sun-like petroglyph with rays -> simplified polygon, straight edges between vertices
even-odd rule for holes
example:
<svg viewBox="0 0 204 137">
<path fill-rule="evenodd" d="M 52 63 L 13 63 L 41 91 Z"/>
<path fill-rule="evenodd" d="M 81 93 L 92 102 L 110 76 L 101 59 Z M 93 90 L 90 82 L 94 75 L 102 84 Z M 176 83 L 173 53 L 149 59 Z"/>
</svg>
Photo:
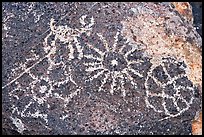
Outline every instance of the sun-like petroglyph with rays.
<svg viewBox="0 0 204 137">
<path fill-rule="evenodd" d="M 194 97 L 193 95 L 196 90 L 196 87 L 193 87 L 191 81 L 187 77 L 185 72 L 187 68 L 184 62 L 180 62 L 176 61 L 176 59 L 169 57 L 158 62 L 159 66 L 156 66 L 156 64 L 151 63 L 151 58 L 146 55 L 144 50 L 145 46 L 141 44 L 142 45 L 131 44 L 127 40 L 123 40 L 123 43 L 118 44 L 118 36 L 122 34 L 118 31 L 113 38 L 114 40 L 113 45 L 110 45 L 102 34 L 98 33 L 95 35 L 102 44 L 91 44 L 88 42 L 85 44 L 83 50 L 84 64 L 86 67 L 85 71 L 89 74 L 88 81 L 100 81 L 96 88 L 98 88 L 94 91 L 101 92 L 108 92 L 112 95 L 120 93 L 121 96 L 125 97 L 128 92 L 138 92 L 137 87 L 142 84 L 137 81 L 139 79 L 145 79 L 144 83 L 145 89 L 145 102 L 147 107 L 153 110 L 158 113 L 164 113 L 165 117 L 159 120 L 163 120 L 171 117 L 175 117 L 180 115 L 187 110 L 193 102 Z M 129 91 L 125 84 L 130 83 L 133 90 Z M 190 86 L 185 86 L 186 83 Z M 144 69 L 140 69 L 141 66 Z"/>
<path fill-rule="evenodd" d="M 82 28 L 71 28 L 66 25 L 55 25 L 56 22 L 52 17 L 50 21 L 50 31 L 44 39 L 43 46 L 46 56 L 42 58 L 32 66 L 28 67 L 29 61 L 33 61 L 40 58 L 32 52 L 26 63 L 21 65 L 13 70 L 23 69 L 26 70 L 19 79 L 24 81 L 20 83 L 17 78 L 12 84 L 17 87 L 11 90 L 9 94 L 10 98 L 15 98 L 17 104 L 13 104 L 11 108 L 13 114 L 17 114 L 22 117 L 41 118 L 45 124 L 46 129 L 50 129 L 47 125 L 49 121 L 49 115 L 42 111 L 46 109 L 53 109 L 57 108 L 64 113 L 60 116 L 61 120 L 66 119 L 69 114 L 67 113 L 66 109 L 76 96 L 80 96 L 82 92 L 86 92 L 86 90 L 78 76 L 80 74 L 75 71 L 79 64 L 85 69 L 78 71 L 81 73 L 87 73 L 81 78 L 85 80 L 85 85 L 94 85 L 93 91 L 99 93 L 101 92 L 113 97 L 117 95 L 123 98 L 124 103 L 126 102 L 125 97 L 133 98 L 131 91 L 139 94 L 137 102 L 134 102 L 137 107 L 147 107 L 157 113 L 162 113 L 163 117 L 158 120 L 163 120 L 178 116 L 188 110 L 194 99 L 193 95 L 196 89 L 188 79 L 185 72 L 187 68 L 184 62 L 179 62 L 175 59 L 170 57 L 156 62 L 161 65 L 155 64 L 145 51 L 146 46 L 141 43 L 132 43 L 123 37 L 120 30 L 116 31 L 112 38 L 112 43 L 106 39 L 103 33 L 98 32 L 92 33 L 92 27 L 95 21 L 93 17 L 89 18 L 90 24 L 85 23 L 86 14 L 79 19 Z M 139 106 L 141 100 L 145 102 L 144 106 Z M 28 82 L 26 89 L 20 88 Z M 27 104 L 21 104 L 25 100 L 29 100 Z M 36 108 L 37 111 L 33 112 L 31 108 Z M 54 103 L 61 103 L 60 107 Z M 95 39 L 96 43 L 92 43 L 93 39 Z M 19 128 L 18 131 L 22 132 L 23 130 Z M 132 111 L 129 107 L 127 111 Z M 22 123 L 20 125 L 26 129 Z M 189 87 L 184 86 L 187 83 Z M 96 85 L 92 84 L 97 81 Z M 113 111 L 117 112 L 117 108 Z M 10 117 L 15 120 L 16 118 Z M 99 124 L 105 124 L 99 122 Z"/>
<path fill-rule="evenodd" d="M 96 91 L 100 92 L 103 91 L 111 93 L 112 95 L 119 94 L 115 92 L 120 92 L 121 96 L 125 97 L 128 90 L 127 83 L 129 83 L 133 89 L 137 90 L 138 82 L 135 82 L 139 79 L 143 79 L 146 75 L 148 68 L 151 64 L 150 64 L 149 60 L 142 51 L 141 47 L 137 45 L 133 45 L 123 38 L 118 30 L 113 38 L 113 45 L 109 44 L 104 36 L 100 33 L 96 33 L 95 36 L 98 40 L 100 42 L 94 45 L 88 42 L 84 44 L 83 50 L 84 64 L 86 68 L 85 70 L 89 75 L 88 81 L 100 80 L 100 83 Z M 82 39 L 86 40 L 87 36 L 83 35 Z M 146 68 L 140 69 L 146 65 Z"/>
<path fill-rule="evenodd" d="M 201 57 L 199 49 L 193 47 L 194 42 L 200 44 L 199 38 L 195 35 L 193 29 L 189 32 L 180 17 L 171 10 L 168 4 L 163 3 L 94 3 L 11 3 L 11 9 L 6 6 L 6 9 L 3 21 L 8 22 L 3 25 L 4 36 L 3 43 L 3 50 L 2 103 L 3 127 L 17 131 L 21 134 L 188 134 L 191 132 L 189 126 L 191 121 L 201 107 L 201 86 L 198 84 L 202 82 L 201 77 L 193 74 L 201 74 L 200 63 Z M 183 37 L 185 33 L 189 37 Z M 28 9 L 21 11 L 18 9 Z M 196 55 L 194 59 L 192 55 Z M 23 32 L 16 34 L 19 31 Z"/>
</svg>

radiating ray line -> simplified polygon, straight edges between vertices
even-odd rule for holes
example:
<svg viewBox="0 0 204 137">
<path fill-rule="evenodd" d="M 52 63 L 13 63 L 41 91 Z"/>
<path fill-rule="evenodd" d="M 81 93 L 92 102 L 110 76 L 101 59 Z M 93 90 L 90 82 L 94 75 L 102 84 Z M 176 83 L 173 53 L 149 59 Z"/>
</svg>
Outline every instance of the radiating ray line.
<svg viewBox="0 0 204 137">
<path fill-rule="evenodd" d="M 160 84 L 158 85 L 162 87 L 163 84 L 153 76 L 150 75 L 149 77 L 151 77 L 154 81 L 155 82 L 158 84 Z"/>
<path fill-rule="evenodd" d="M 166 84 L 170 84 L 177 80 L 178 79 L 186 76 L 187 78 L 187 75 L 185 74 L 180 74 L 176 76 L 175 76 L 169 80 Z"/>
<path fill-rule="evenodd" d="M 189 103 L 181 96 L 180 95 L 180 99 L 182 99 L 183 103 L 184 101 L 187 106 L 186 108 L 189 108 L 190 106 L 191 103 L 192 105 L 193 97 L 191 99 Z"/>
<path fill-rule="evenodd" d="M 104 70 L 105 69 L 102 65 L 98 67 L 90 67 L 85 70 L 86 71 L 88 72 L 92 72 L 96 70 L 103 69 Z"/>
<path fill-rule="evenodd" d="M 131 66 L 128 66 L 128 70 L 129 70 L 135 74 L 136 75 L 142 78 L 144 76 L 138 72 L 130 67 Z"/>
<path fill-rule="evenodd" d="M 72 45 L 70 44 L 68 44 L 69 52 L 70 52 L 68 56 L 69 60 L 74 59 L 74 49 Z"/>
<path fill-rule="evenodd" d="M 123 50 L 127 45 L 124 44 L 119 50 L 119 53 L 122 53 Z"/>
<path fill-rule="evenodd" d="M 117 31 L 116 35 L 114 37 L 114 41 L 112 51 L 115 51 L 116 50 L 116 46 L 118 43 L 118 38 L 119 32 Z"/>
<path fill-rule="evenodd" d="M 76 90 L 70 94 L 69 93 L 68 97 L 65 98 L 67 99 L 64 99 L 65 104 L 63 105 L 66 107 L 73 97 L 79 94 L 80 94 L 81 90 L 82 89 L 78 89 Z"/>
<path fill-rule="evenodd" d="M 99 49 L 88 43 L 87 42 L 87 46 L 92 49 L 96 51 L 100 56 L 103 56 L 104 54 L 104 52 Z"/>
<path fill-rule="evenodd" d="M 44 43 L 45 46 L 43 48 L 46 53 L 48 53 L 50 46 L 48 43 L 48 38 L 53 34 L 52 30 L 44 39 L 43 45 Z"/>
<path fill-rule="evenodd" d="M 103 71 L 108 71 L 104 69 L 102 70 L 92 77 L 91 76 L 90 80 L 96 79 L 101 75 L 105 72 Z"/>
<path fill-rule="evenodd" d="M 109 77 L 110 72 L 106 73 L 104 73 L 105 77 L 102 81 L 100 88 L 99 86 L 99 91 L 102 91 L 102 89 L 104 85 L 107 81 L 107 80 Z"/>
<path fill-rule="evenodd" d="M 24 114 L 27 109 L 34 103 L 32 101 L 30 102 L 26 105 L 25 105 L 23 110 L 22 110 L 20 115 L 22 116 L 20 117 L 26 117 L 26 114 Z M 36 100 L 35 99 L 35 101 L 36 101 Z"/>
<path fill-rule="evenodd" d="M 175 98 L 173 98 L 173 102 L 176 107 L 177 111 L 178 111 L 182 110 L 179 108 L 177 103 L 178 103 Z"/>
<path fill-rule="evenodd" d="M 103 62 L 101 61 L 103 61 L 102 58 L 95 57 L 91 54 L 87 55 L 84 55 L 85 58 L 89 59 L 93 59 L 99 61 Z"/>
<path fill-rule="evenodd" d="M 113 77 L 111 74 L 112 80 L 110 92 L 113 96 L 114 90 L 115 85 L 116 87 L 116 79 L 114 74 L 113 72 Z"/>
<path fill-rule="evenodd" d="M 106 51 L 110 51 L 110 49 L 107 41 L 102 35 L 102 34 L 97 33 L 98 36 L 103 43 L 106 49 Z"/>
<path fill-rule="evenodd" d="M 148 93 L 147 91 L 147 96 L 145 98 L 145 102 L 147 107 L 149 108 L 149 107 L 153 109 L 154 111 L 160 113 L 164 111 L 158 110 L 151 104 L 150 103 L 148 99 L 149 95 L 148 97 Z"/>
<path fill-rule="evenodd" d="M 151 108 L 156 112 L 160 113 L 164 111 L 159 110 L 155 110 L 157 109 L 151 104 L 150 103 L 148 97 L 150 96 L 148 95 L 153 96 L 152 93 L 149 92 L 147 82 L 148 84 L 147 80 L 148 82 L 148 78 L 146 78 L 145 83 L 146 92 L 145 103 L 148 108 L 150 107 Z M 163 96 L 160 94 L 156 96 L 161 96 L 159 97 Z"/>
<path fill-rule="evenodd" d="M 184 98 L 179 98 L 181 99 L 186 103 L 187 107 L 183 109 L 178 113 L 174 115 L 169 113 L 169 111 L 168 113 L 164 112 L 168 115 L 170 116 L 160 119 L 159 121 L 161 121 L 169 118 L 176 117 L 179 115 L 180 115 L 184 112 L 189 109 L 190 105 L 186 102 L 187 101 L 182 99 Z M 168 111 L 166 108 L 164 108 L 164 109 Z"/>
<path fill-rule="evenodd" d="M 123 47 L 122 45 L 119 49 L 119 53 L 124 53 L 122 52 L 123 50 L 129 43 L 127 40 L 123 45 Z"/>
<path fill-rule="evenodd" d="M 168 77 L 169 80 L 171 77 L 168 73 L 165 66 L 164 67 L 164 63 L 161 63 L 161 65 L 163 68 L 163 70 Z"/>
<path fill-rule="evenodd" d="M 165 114 L 170 115 L 171 115 L 169 111 L 166 107 L 166 101 L 165 103 L 164 98 L 162 98 L 162 105 L 164 109 Z"/>
<path fill-rule="evenodd" d="M 149 91 L 148 95 L 158 97 L 165 98 L 172 99 L 175 98 L 164 93 L 150 93 Z"/>
<path fill-rule="evenodd" d="M 70 72 L 69 79 L 69 80 L 77 86 L 77 83 L 73 80 L 72 75 Z"/>
<path fill-rule="evenodd" d="M 133 64 L 143 63 L 145 61 L 141 60 L 136 60 L 138 61 L 134 60 L 132 61 L 127 61 L 128 65 Z"/>
<path fill-rule="evenodd" d="M 122 73 L 126 75 L 128 78 L 129 80 L 130 78 L 130 81 L 133 86 L 137 86 L 137 85 L 134 81 L 134 77 L 133 79 L 131 75 L 130 77 L 130 74 L 126 71 L 122 71 Z"/>
<path fill-rule="evenodd" d="M 129 49 L 129 51 L 125 53 L 125 57 L 129 56 L 128 55 L 136 50 L 136 46 L 130 46 L 132 47 L 130 51 Z"/>
<path fill-rule="evenodd" d="M 148 97 L 149 95 L 153 97 L 154 96 L 158 97 L 162 97 L 162 93 L 154 93 L 148 92 Z"/>
<path fill-rule="evenodd" d="M 125 97 L 126 95 L 126 91 L 124 86 L 125 82 L 123 77 L 122 79 L 121 82 L 121 88 L 122 96 Z"/>
<path fill-rule="evenodd" d="M 88 63 L 82 63 L 86 66 L 93 66 L 102 65 L 101 61 L 100 63 L 94 62 L 90 62 Z"/>
<path fill-rule="evenodd" d="M 122 45 L 124 46 L 120 47 L 119 52 L 120 53 L 124 53 L 122 52 L 123 50 L 127 45 Z"/>
<path fill-rule="evenodd" d="M 185 90 L 188 89 L 193 91 L 195 89 L 192 87 L 188 87 L 181 85 L 180 85 L 177 87 L 174 88 L 180 90 L 181 89 Z"/>
<path fill-rule="evenodd" d="M 177 110 L 180 111 L 180 109 L 177 105 L 177 103 L 174 97 L 168 95 L 163 91 L 165 90 L 162 90 L 162 94 L 163 100 L 161 101 L 163 101 L 162 105 L 164 109 L 166 114 L 171 116 L 172 117 L 173 116 L 174 118 L 174 116 L 179 114 L 180 112 L 174 115 L 170 114 L 169 110 L 166 108 L 166 101 L 165 103 L 164 98 L 168 98 L 173 99 L 173 103 L 176 107 Z"/>
<path fill-rule="evenodd" d="M 78 54 L 78 59 L 81 59 L 83 56 L 83 50 L 81 46 L 76 37 L 74 37 L 74 40 L 76 44 L 76 48 L 78 52 L 79 56 Z"/>
<path fill-rule="evenodd" d="M 174 97 L 177 96 L 179 96 L 180 99 L 180 92 L 178 88 L 176 87 L 175 87 L 175 83 L 173 83 L 174 88 L 175 88 L 176 92 L 174 95 Z"/>
</svg>

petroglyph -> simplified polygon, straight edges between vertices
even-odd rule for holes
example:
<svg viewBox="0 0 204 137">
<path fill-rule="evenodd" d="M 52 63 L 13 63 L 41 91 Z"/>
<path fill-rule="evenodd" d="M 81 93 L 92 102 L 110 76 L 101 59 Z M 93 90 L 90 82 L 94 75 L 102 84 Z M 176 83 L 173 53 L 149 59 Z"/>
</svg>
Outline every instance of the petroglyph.
<svg viewBox="0 0 204 137">
<path fill-rule="evenodd" d="M 147 72 L 148 68 L 143 69 L 143 70 L 138 68 L 141 67 L 145 64 L 141 64 L 141 62 L 146 62 L 146 66 L 147 65 L 151 66 L 150 61 L 148 65 L 148 59 L 144 57 L 141 53 L 140 49 L 135 45 L 131 45 L 126 41 L 123 43 L 119 43 L 124 45 L 126 46 L 118 46 L 118 36 L 121 35 L 119 31 L 117 31 L 114 37 L 113 36 L 114 41 L 113 45 L 110 45 L 107 41 L 103 34 L 98 33 L 95 35 L 98 39 L 97 40 L 103 43 L 103 49 L 105 49 L 105 51 L 101 48 L 96 46 L 99 46 L 97 45 L 93 45 L 89 43 L 86 43 L 83 50 L 84 52 L 84 63 L 83 63 L 86 67 L 85 71 L 89 73 L 90 76 L 89 81 L 93 81 L 97 79 L 101 81 L 100 87 L 99 85 L 97 90 L 96 91 L 100 92 L 109 90 L 109 91 L 113 96 L 114 92 L 121 92 L 121 95 L 125 97 L 127 88 L 124 85 L 125 82 L 129 82 L 132 86 L 136 88 L 139 83 L 137 83 L 134 77 L 135 76 L 140 78 L 144 78 L 145 73 Z M 110 86 L 110 91 L 108 88 L 105 88 L 105 85 Z M 134 58 L 135 56 L 140 56 L 140 58 L 138 57 L 135 61 Z M 139 66 L 135 69 L 134 70 L 134 65 Z M 90 50 L 94 52 L 88 52 L 85 50 Z M 128 49 L 130 50 L 128 51 L 124 51 Z M 142 55 L 138 55 L 139 52 Z M 85 36 L 83 37 L 87 37 L 89 36 Z M 146 70 L 146 72 L 142 72 Z"/>
<path fill-rule="evenodd" d="M 182 121 L 191 121 L 197 110 L 201 110 L 199 104 L 201 100 L 201 62 L 202 57 L 198 49 L 200 42 L 193 30 L 184 37 L 183 36 L 187 31 L 185 24 L 178 15 L 174 13 L 168 4 L 142 3 L 96 3 L 92 4 L 86 3 L 45 3 L 51 10 L 42 4 L 36 3 L 26 4 L 25 2 L 24 6 L 28 8 L 21 19 L 24 23 L 31 17 L 33 23 L 39 24 L 36 28 L 41 35 L 34 41 L 29 40 L 23 44 L 15 45 L 9 57 L 6 52 L 10 53 L 10 47 L 6 47 L 4 58 L 6 66 L 4 68 L 5 73 L 2 79 L 4 79 L 3 92 L 3 104 L 4 126 L 9 120 L 13 128 L 23 134 L 33 131 L 39 134 L 129 134 L 143 134 L 170 133 L 189 132 L 188 129 L 176 129 L 175 126 L 180 128 L 180 124 L 186 124 Z M 9 17 L 3 18 L 4 22 L 19 18 L 17 14 L 12 12 L 5 14 Z M 13 24 L 5 23 L 2 25 L 6 35 L 11 36 L 9 32 Z M 43 9 L 48 9 L 46 13 L 33 10 L 39 6 Z M 21 4 L 11 4 L 18 9 L 21 9 Z M 155 126 L 156 123 L 161 126 Z"/>
</svg>

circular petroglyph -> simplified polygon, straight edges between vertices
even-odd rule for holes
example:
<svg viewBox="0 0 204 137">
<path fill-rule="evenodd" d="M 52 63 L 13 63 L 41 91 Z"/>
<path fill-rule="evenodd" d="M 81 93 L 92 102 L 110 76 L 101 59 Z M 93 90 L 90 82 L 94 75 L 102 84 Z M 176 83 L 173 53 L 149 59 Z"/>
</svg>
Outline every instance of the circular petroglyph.
<svg viewBox="0 0 204 137">
<path fill-rule="evenodd" d="M 59 25 L 58 27 L 53 17 L 50 21 L 50 31 L 47 36 L 45 36 L 43 44 L 43 49 L 45 53 L 45 56 L 39 59 L 32 51 L 30 58 L 27 58 L 27 62 L 24 63 L 27 64 L 13 69 L 13 73 L 17 73 L 15 71 L 19 69 L 24 69 L 24 72 L 18 77 L 6 85 L 5 87 L 9 85 L 14 86 L 9 93 L 9 97 L 12 102 L 11 107 L 12 115 L 19 115 L 20 117 L 31 118 L 40 118 L 43 125 L 49 125 L 49 120 L 48 116 L 49 111 L 53 111 L 56 110 L 60 112 L 64 110 L 74 96 L 78 95 L 83 89 L 80 85 L 80 80 L 82 79 L 77 79 L 78 77 L 73 78 L 76 73 L 74 66 L 76 66 L 73 60 L 77 60 L 82 58 L 82 50 L 77 40 L 77 36 L 84 32 L 88 33 L 91 29 L 92 24 L 86 25 L 83 20 L 87 17 L 83 15 L 80 19 L 80 22 L 84 27 L 77 29 L 73 29 L 67 26 Z M 32 65 L 27 65 L 31 61 L 37 61 Z M 22 133 L 26 128 L 19 130 Z M 24 126 L 23 121 L 20 126 Z M 93 24 L 93 20 L 91 19 L 91 20 Z"/>
<path fill-rule="evenodd" d="M 174 134 L 173 126 L 178 125 L 184 121 L 190 121 L 194 116 L 196 111 L 200 109 L 200 87 L 194 83 L 200 83 L 200 77 L 192 77 L 192 74 L 197 74 L 201 71 L 195 71 L 194 66 L 199 67 L 200 54 L 197 53 L 198 60 L 196 66 L 192 63 L 194 60 L 187 59 L 192 53 L 186 51 L 185 47 L 179 45 L 175 47 L 171 46 L 182 39 L 176 35 L 175 24 L 180 23 L 179 16 L 172 14 L 165 15 L 166 9 L 165 4 L 143 3 L 123 3 L 119 4 L 99 3 L 95 3 L 91 6 L 87 3 L 75 3 L 76 9 L 60 19 L 62 22 L 59 21 L 57 16 L 51 15 L 46 22 L 49 29 L 44 33 L 39 45 L 31 49 L 29 53 L 26 52 L 26 58 L 19 62 L 17 60 L 8 74 L 12 80 L 1 88 L 5 91 L 3 101 L 4 116 L 9 118 L 17 130 L 21 133 L 28 130 L 33 130 L 40 134 L 108 134 L 112 133 L 117 134 L 127 134 L 132 133 L 136 134 L 145 133 L 151 134 L 160 132 L 160 128 L 173 131 L 164 133 L 170 133 Z M 175 16 L 176 23 L 171 22 L 171 24 L 167 30 L 165 22 L 168 22 L 171 16 Z M 168 128 L 161 126 L 156 132 L 154 126 L 155 121 L 160 124 L 164 124 Z M 87 4 L 90 9 L 94 7 L 94 12 L 87 10 Z M 115 10 L 121 8 L 125 11 L 124 16 L 121 10 Z M 170 28 L 174 30 L 172 34 L 166 32 L 171 32 Z M 192 48 L 193 53 L 198 52 Z M 180 24 L 181 28 L 187 28 Z M 40 19 L 35 22 L 42 22 Z M 103 16 L 107 14 L 112 16 Z M 191 48 L 188 42 L 189 50 Z"/>
<path fill-rule="evenodd" d="M 102 34 L 98 33 L 94 34 L 95 38 L 100 44 L 96 44 L 96 45 L 91 43 L 91 38 L 83 34 L 81 42 L 85 43 L 83 47 L 83 63 L 86 68 L 85 70 L 89 75 L 88 81 L 94 81 L 98 80 L 100 84 L 98 86 L 96 90 L 100 92 L 101 91 L 106 91 L 112 94 L 119 94 L 116 92 L 120 92 L 121 96 L 125 96 L 128 91 L 127 82 L 134 89 L 137 91 L 138 84 L 137 79 L 143 79 L 146 75 L 148 70 L 151 65 L 148 58 L 142 51 L 139 46 L 130 44 L 123 38 L 118 30 L 113 38 L 114 42 L 113 45 L 110 45 Z"/>
<path fill-rule="evenodd" d="M 194 96 L 195 98 L 195 93 L 196 87 L 193 86 L 192 82 L 188 79 L 186 74 L 185 72 L 187 68 L 187 67 L 184 62 L 180 61 L 176 61 L 174 58 L 170 57 L 166 58 L 163 58 L 163 59 L 158 66 L 151 67 L 150 71 L 148 73 L 145 84 L 146 90 L 146 105 L 151 108 L 155 111 L 159 113 L 165 113 L 166 117 L 167 118 L 171 117 L 175 117 L 182 114 L 184 112 L 190 108 L 190 106 L 193 102 Z"/>
<path fill-rule="evenodd" d="M 123 56 L 123 55 L 113 52 L 109 52 L 111 53 L 106 53 L 103 58 L 104 58 L 103 65 L 108 69 L 111 71 L 121 71 L 126 67 L 127 63 Z"/>
</svg>

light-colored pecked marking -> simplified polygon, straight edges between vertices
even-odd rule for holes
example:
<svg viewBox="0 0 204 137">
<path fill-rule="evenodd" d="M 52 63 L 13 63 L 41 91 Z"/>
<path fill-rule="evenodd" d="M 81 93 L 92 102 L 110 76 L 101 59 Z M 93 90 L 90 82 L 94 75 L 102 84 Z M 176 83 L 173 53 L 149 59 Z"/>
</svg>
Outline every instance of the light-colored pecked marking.
<svg viewBox="0 0 204 137">
<path fill-rule="evenodd" d="M 180 78 L 184 76 L 186 76 L 186 74 L 181 74 L 172 78 L 171 78 L 166 69 L 163 63 L 166 60 L 160 60 L 160 63 L 157 64 L 162 64 L 163 68 L 163 69 L 165 73 L 168 77 L 169 79 L 167 83 L 162 83 L 158 80 L 152 76 L 152 72 L 157 66 L 155 65 L 151 66 L 150 70 L 148 73 L 146 80 L 145 79 L 146 96 L 145 98 L 146 106 L 153 109 L 154 111 L 159 113 L 163 113 L 167 116 L 159 120 L 160 121 L 170 118 L 179 116 L 180 115 L 184 112 L 190 108 L 190 106 L 193 102 L 194 97 L 192 96 L 189 102 L 183 98 L 184 97 L 180 95 L 180 93 L 179 89 L 183 88 L 184 89 L 190 89 L 192 93 L 194 93 L 194 89 L 191 87 L 177 86 L 175 85 L 175 81 Z M 149 78 L 153 78 L 153 79 L 156 83 L 158 85 L 161 87 L 162 87 L 161 93 L 150 93 L 150 91 L 148 89 L 148 80 Z M 155 96 L 163 98 L 162 100 L 162 104 L 164 111 L 156 109 L 156 107 L 149 102 L 151 101 L 147 98 L 149 97 L 153 97 Z M 164 99 L 166 98 L 167 99 L 172 99 L 177 111 L 179 111 L 175 114 L 173 114 L 167 109 L 167 105 L 170 105 L 166 103 Z M 176 91 L 176 93 L 172 96 L 169 95 L 164 92 L 164 89 L 167 84 L 173 84 L 174 88 Z M 178 99 L 180 99 L 185 103 L 186 107 L 184 108 L 180 108 L 178 105 Z M 174 63 L 178 63 L 176 60 Z"/>
<path fill-rule="evenodd" d="M 136 89 L 138 84 L 137 84 L 134 79 L 129 73 L 133 72 L 132 73 L 142 78 L 144 76 L 140 72 L 133 69 L 130 65 L 139 63 L 144 61 L 137 59 L 137 61 L 129 61 L 127 58 L 128 55 L 134 52 L 136 52 L 137 46 L 133 45 L 127 45 L 128 42 L 125 42 L 126 45 L 119 48 L 118 45 L 118 36 L 120 35 L 120 31 L 117 31 L 114 37 L 114 41 L 113 45 L 109 45 L 109 44 L 106 39 L 102 34 L 98 33 L 97 34 L 97 35 L 102 42 L 105 49 L 105 51 L 102 51 L 95 46 L 88 43 L 87 46 L 95 51 L 99 54 L 99 56 L 97 56 L 93 53 L 86 54 L 88 53 L 82 53 L 84 54 L 83 56 L 88 59 L 93 59 L 91 60 L 86 60 L 85 59 L 84 64 L 86 67 L 85 71 L 89 73 L 90 75 L 89 81 L 93 81 L 93 80 L 98 78 L 101 74 L 105 76 L 101 79 L 101 84 L 98 89 L 98 91 L 103 91 L 107 90 L 103 88 L 105 84 L 109 84 L 110 85 L 110 89 L 106 89 L 113 95 L 118 89 L 121 91 L 121 96 L 126 96 L 126 92 L 127 92 L 124 86 L 124 80 L 127 78 L 133 86 Z M 115 54 L 115 53 L 118 48 L 120 50 L 119 54 L 123 57 L 127 64 L 122 70 L 118 71 L 110 70 L 104 63 L 106 57 L 107 56 L 105 55 L 110 53 L 110 55 Z M 119 60 L 115 58 L 111 59 L 113 60 L 108 60 L 110 65 L 112 65 L 112 68 L 116 67 L 114 68 L 120 67 Z M 130 46 L 131 50 L 125 53 L 122 51 L 125 46 Z M 118 80 L 116 79 L 121 79 L 122 83 L 115 82 Z M 97 70 L 98 72 L 94 75 L 92 76 L 93 72 Z M 108 80 L 111 79 L 111 84 L 106 81 Z M 121 87 L 120 89 L 117 87 Z"/>
</svg>

